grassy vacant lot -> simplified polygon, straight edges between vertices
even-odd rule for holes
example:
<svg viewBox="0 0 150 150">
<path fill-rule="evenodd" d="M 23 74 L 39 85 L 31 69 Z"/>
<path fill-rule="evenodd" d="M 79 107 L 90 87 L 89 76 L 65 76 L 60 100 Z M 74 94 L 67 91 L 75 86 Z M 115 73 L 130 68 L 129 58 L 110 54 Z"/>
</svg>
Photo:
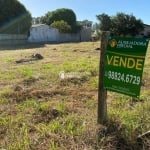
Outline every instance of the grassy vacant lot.
<svg viewBox="0 0 150 150">
<path fill-rule="evenodd" d="M 141 96 L 139 100 L 124 95 L 108 92 L 108 121 L 105 126 L 97 125 L 97 101 L 98 79 L 99 51 L 94 50 L 99 47 L 100 43 L 85 42 L 83 43 L 35 45 L 3 48 L 0 52 L 0 135 L 0 149 L 13 150 L 118 150 L 148 150 L 150 147 L 149 137 L 136 138 L 140 135 L 150 130 L 150 46 L 148 51 L 146 59 L 142 85 Z M 73 74 L 73 78 L 60 79 L 60 71 L 67 73 Z M 45 58 L 40 60 L 36 60 L 30 57 L 35 53 L 39 53 Z M 15 63 L 21 59 L 22 63 Z M 78 74 L 78 78 L 74 77 Z"/>
</svg>

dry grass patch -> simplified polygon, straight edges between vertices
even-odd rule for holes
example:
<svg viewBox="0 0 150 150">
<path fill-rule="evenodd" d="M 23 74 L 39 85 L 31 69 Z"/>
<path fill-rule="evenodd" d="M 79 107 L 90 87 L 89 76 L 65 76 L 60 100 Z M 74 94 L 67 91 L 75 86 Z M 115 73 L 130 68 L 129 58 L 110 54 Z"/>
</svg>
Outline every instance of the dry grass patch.
<svg viewBox="0 0 150 150">
<path fill-rule="evenodd" d="M 31 45 L 3 48 L 0 52 L 0 56 L 1 60 L 0 65 L 1 69 L 0 74 L 0 144 L 0 149 L 14 150 L 18 149 L 23 150 L 80 150 L 84 149 L 89 150 L 114 150 L 118 149 L 125 150 L 139 150 L 147 150 L 149 142 L 144 139 L 138 144 L 137 137 L 148 130 L 150 127 L 149 119 L 150 105 L 149 101 L 150 97 L 149 85 L 150 81 L 148 68 L 144 70 L 143 83 L 140 100 L 136 99 L 136 100 L 124 95 L 108 92 L 108 121 L 105 126 L 97 126 L 97 101 L 98 79 L 99 51 L 94 49 L 99 48 L 100 42 L 84 42 L 82 43 L 47 44 L 43 45 Z M 25 62 L 17 64 L 15 60 L 27 59 L 36 53 L 41 54 L 44 58 L 40 60 Z M 74 73 L 84 75 L 79 78 L 74 77 L 70 78 L 60 79 L 60 72 L 63 71 L 67 74 L 71 74 Z M 150 53 L 148 49 L 146 61 L 146 68 L 150 65 L 149 59 Z"/>
</svg>

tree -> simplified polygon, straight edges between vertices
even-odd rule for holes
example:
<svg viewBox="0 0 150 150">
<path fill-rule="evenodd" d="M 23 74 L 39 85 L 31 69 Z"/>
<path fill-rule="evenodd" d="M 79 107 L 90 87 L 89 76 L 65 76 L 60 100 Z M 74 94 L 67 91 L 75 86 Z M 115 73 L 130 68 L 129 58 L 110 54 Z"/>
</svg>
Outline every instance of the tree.
<svg viewBox="0 0 150 150">
<path fill-rule="evenodd" d="M 135 16 L 122 13 L 117 13 L 117 15 L 113 17 L 112 18 L 112 32 L 117 35 L 130 35 L 134 36 L 136 35 L 144 29 L 143 23 L 140 19 L 136 19 L 136 17 Z"/>
<path fill-rule="evenodd" d="M 78 28 L 79 29 L 76 21 L 76 17 L 75 13 L 70 9 L 62 8 L 61 9 L 57 9 L 54 11 L 46 13 L 47 14 L 43 17 L 41 17 L 42 24 L 43 23 L 44 23 L 48 25 L 50 25 L 55 21 L 59 21 L 63 20 L 65 22 L 69 25 L 71 26 L 71 32 L 77 32 Z"/>
<path fill-rule="evenodd" d="M 69 33 L 71 31 L 71 27 L 72 26 L 68 25 L 68 23 L 62 20 L 60 21 L 54 21 L 51 25 L 51 26 L 56 28 L 60 31 L 58 32 L 65 33 Z"/>
<path fill-rule="evenodd" d="M 135 16 L 122 13 L 117 13 L 116 16 L 111 16 L 111 17 L 105 14 L 98 15 L 97 18 L 100 22 L 100 29 L 103 31 L 110 31 L 113 35 L 117 35 L 119 36 L 123 35 L 124 36 L 129 35 L 134 36 L 141 32 L 144 28 L 143 23 L 140 19 L 136 19 L 136 17 Z"/>
<path fill-rule="evenodd" d="M 100 22 L 100 30 L 105 31 L 107 31 L 111 29 L 111 19 L 109 15 L 108 17 L 108 15 L 104 13 L 100 15 L 95 16 L 97 17 L 97 18 Z"/>
<path fill-rule="evenodd" d="M 48 25 L 52 24 L 54 21 L 58 21 L 63 20 L 69 24 L 70 25 L 74 24 L 75 22 L 76 24 L 76 17 L 75 13 L 70 9 L 62 8 L 61 9 L 57 9 L 54 11 L 46 13 L 46 14 L 43 19 L 43 23 L 46 23 Z"/>
<path fill-rule="evenodd" d="M 22 4 L 17 0 L 0 0 L 0 33 L 17 34 L 27 34 L 31 25 L 31 23 L 32 19 L 30 14 Z"/>
</svg>

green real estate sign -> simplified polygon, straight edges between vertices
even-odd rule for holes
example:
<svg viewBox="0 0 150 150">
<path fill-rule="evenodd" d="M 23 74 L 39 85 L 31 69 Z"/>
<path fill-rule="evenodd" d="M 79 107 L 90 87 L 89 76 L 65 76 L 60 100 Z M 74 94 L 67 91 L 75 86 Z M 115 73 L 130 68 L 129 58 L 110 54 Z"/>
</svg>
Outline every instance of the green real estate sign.
<svg viewBox="0 0 150 150">
<path fill-rule="evenodd" d="M 105 56 L 104 73 L 104 88 L 108 89 L 109 90 L 125 94 L 131 96 L 135 97 L 139 97 L 140 93 L 140 89 L 142 80 L 142 76 L 145 58 L 146 53 L 148 45 L 148 40 L 140 38 L 126 38 L 114 37 L 110 37 L 108 40 L 107 48 Z"/>
</svg>

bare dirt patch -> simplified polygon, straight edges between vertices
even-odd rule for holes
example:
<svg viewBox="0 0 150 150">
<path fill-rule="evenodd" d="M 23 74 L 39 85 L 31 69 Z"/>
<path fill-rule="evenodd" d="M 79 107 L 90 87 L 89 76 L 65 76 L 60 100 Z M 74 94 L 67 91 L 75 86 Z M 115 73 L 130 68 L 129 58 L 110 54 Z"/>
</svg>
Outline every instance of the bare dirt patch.
<svg viewBox="0 0 150 150">
<path fill-rule="evenodd" d="M 65 95 L 67 94 L 66 91 L 60 90 L 55 90 L 57 89 L 51 90 L 43 90 L 29 89 L 25 89 L 20 91 L 15 91 L 11 93 L 2 94 L 2 97 L 5 98 L 10 98 L 14 100 L 12 101 L 20 102 L 25 101 L 27 99 L 33 98 L 40 99 L 44 99 L 58 95 Z"/>
</svg>

